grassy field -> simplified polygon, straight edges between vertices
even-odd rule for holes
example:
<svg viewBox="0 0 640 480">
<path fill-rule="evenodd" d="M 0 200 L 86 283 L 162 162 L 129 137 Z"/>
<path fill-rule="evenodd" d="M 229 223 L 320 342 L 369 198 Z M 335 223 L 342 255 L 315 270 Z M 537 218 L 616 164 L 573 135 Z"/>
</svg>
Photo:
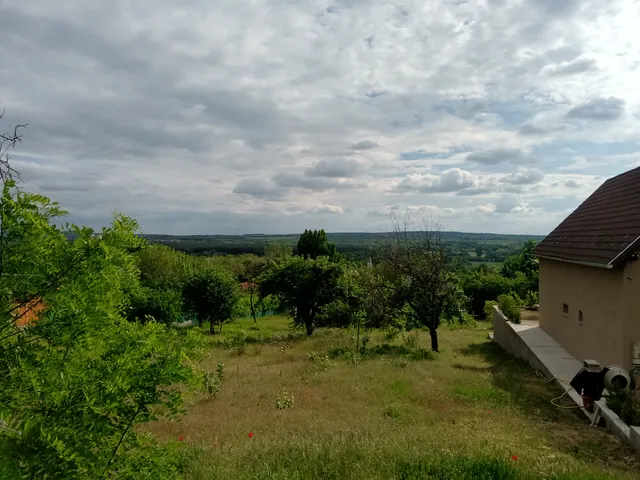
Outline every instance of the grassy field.
<svg viewBox="0 0 640 480">
<path fill-rule="evenodd" d="M 427 332 L 420 332 L 417 347 L 399 337 L 391 342 L 382 331 L 374 333 L 368 346 L 374 352 L 363 357 L 352 353 L 353 339 L 348 331 L 319 330 L 310 338 L 289 331 L 287 318 L 273 317 L 260 320 L 256 327 L 249 319 L 225 327 L 224 334 L 208 338 L 211 347 L 202 365 L 213 372 L 223 362 L 225 375 L 220 394 L 214 399 L 199 397 L 190 400 L 187 413 L 178 423 L 157 422 L 149 429 L 163 441 L 182 439 L 187 448 L 187 478 L 192 480 L 245 478 L 260 479 L 535 479 L 635 478 L 640 465 L 635 455 L 614 437 L 599 429 L 591 428 L 578 411 L 556 409 L 549 401 L 560 393 L 557 388 L 539 378 L 531 368 L 510 358 L 487 339 L 488 325 L 456 329 L 440 328 L 441 353 L 435 355 L 418 347 L 429 345 Z M 389 346 L 372 348 L 388 342 Z"/>
</svg>

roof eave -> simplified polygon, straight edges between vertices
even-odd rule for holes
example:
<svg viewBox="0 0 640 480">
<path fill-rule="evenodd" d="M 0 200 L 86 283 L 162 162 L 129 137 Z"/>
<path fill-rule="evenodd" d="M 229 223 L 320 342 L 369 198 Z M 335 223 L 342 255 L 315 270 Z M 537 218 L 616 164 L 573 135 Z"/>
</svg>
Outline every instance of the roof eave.
<svg viewBox="0 0 640 480">
<path fill-rule="evenodd" d="M 611 260 L 610 264 L 615 264 L 620 261 L 623 261 L 626 257 L 626 255 L 633 252 L 640 243 L 640 236 L 638 236 L 633 242 L 629 243 L 630 244 L 613 259 Z"/>
<path fill-rule="evenodd" d="M 578 265 L 594 267 L 607 269 L 611 269 L 615 266 L 611 263 L 605 264 L 599 263 L 578 261 L 576 260 L 570 260 L 557 257 L 547 256 L 545 255 L 535 254 L 540 258 L 557 261 L 565 263 L 575 264 Z"/>
</svg>

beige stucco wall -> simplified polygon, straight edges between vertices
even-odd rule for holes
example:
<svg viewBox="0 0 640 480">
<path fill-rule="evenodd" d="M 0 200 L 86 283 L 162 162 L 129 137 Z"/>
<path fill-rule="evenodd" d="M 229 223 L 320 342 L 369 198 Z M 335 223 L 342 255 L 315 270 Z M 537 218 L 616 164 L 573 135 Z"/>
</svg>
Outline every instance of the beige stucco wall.
<svg viewBox="0 0 640 480">
<path fill-rule="evenodd" d="M 634 263 L 627 269 L 610 269 L 584 266 L 549 260 L 540 259 L 540 324 L 543 329 L 579 360 L 587 358 L 599 361 L 602 365 L 617 364 L 631 368 L 631 345 L 634 339 L 640 341 L 640 328 L 637 322 L 630 321 L 631 313 L 640 306 L 640 292 L 633 294 L 634 286 L 640 286 L 640 267 Z M 578 311 L 583 311 L 583 325 L 578 324 Z M 563 302 L 569 306 L 569 315 L 563 315 Z M 628 276 L 634 280 L 624 280 Z"/>
<path fill-rule="evenodd" d="M 624 325 L 623 340 L 623 363 L 620 364 L 629 370 L 631 367 L 632 347 L 635 342 L 640 342 L 640 260 L 627 264 L 622 275 L 623 288 L 622 303 L 621 307 L 625 321 Z"/>
</svg>

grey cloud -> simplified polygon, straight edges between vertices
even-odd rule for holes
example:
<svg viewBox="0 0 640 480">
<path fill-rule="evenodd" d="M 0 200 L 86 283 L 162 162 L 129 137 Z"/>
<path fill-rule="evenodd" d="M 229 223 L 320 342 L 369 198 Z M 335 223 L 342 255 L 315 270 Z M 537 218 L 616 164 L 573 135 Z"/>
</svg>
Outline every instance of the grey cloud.
<svg viewBox="0 0 640 480">
<path fill-rule="evenodd" d="M 347 178 L 355 176 L 363 171 L 363 165 L 357 161 L 352 159 L 326 159 L 320 161 L 305 171 L 305 175 L 312 177 Z"/>
<path fill-rule="evenodd" d="M 521 164 L 532 163 L 536 162 L 538 160 L 533 156 L 525 153 L 521 150 L 516 148 L 505 148 L 500 149 L 472 152 L 465 157 L 467 161 L 483 165 L 495 165 L 503 163 Z"/>
<path fill-rule="evenodd" d="M 333 178 L 317 177 L 311 177 L 294 173 L 281 172 L 273 176 L 273 181 L 278 185 L 282 187 L 293 188 L 301 188 L 314 191 L 322 191 L 334 189 L 358 189 L 366 187 L 366 182 L 345 181 Z"/>
<path fill-rule="evenodd" d="M 579 188 L 583 186 L 582 182 L 579 181 L 574 179 L 569 179 L 571 180 L 566 181 L 564 185 L 569 188 Z"/>
<path fill-rule="evenodd" d="M 370 140 L 362 140 L 364 141 L 360 141 L 353 144 L 349 147 L 352 150 L 369 150 L 374 148 L 378 146 L 378 144 L 377 143 Z"/>
<path fill-rule="evenodd" d="M 474 188 L 470 188 L 462 190 L 456 193 L 457 196 L 472 196 L 483 195 L 491 193 L 494 191 L 492 188 L 486 187 L 472 187 Z"/>
<path fill-rule="evenodd" d="M 535 121 L 525 122 L 518 130 L 518 132 L 523 135 L 529 136 L 550 134 L 556 132 L 566 130 L 567 126 L 561 123 L 553 122 L 545 123 L 533 120 Z"/>
<path fill-rule="evenodd" d="M 503 177 L 501 180 L 504 183 L 515 185 L 525 185 L 534 184 L 540 182 L 544 177 L 544 173 L 540 169 L 534 168 L 519 168 L 511 173 Z"/>
<path fill-rule="evenodd" d="M 571 119 L 592 120 L 601 120 L 603 121 L 619 119 L 624 114 L 625 101 L 616 97 L 610 97 L 606 98 L 598 98 L 590 100 L 573 108 L 567 113 L 566 117 Z"/>
<path fill-rule="evenodd" d="M 264 181 L 256 179 L 244 179 L 237 183 L 232 193 L 249 195 L 253 197 L 267 199 L 280 199 L 286 194 L 286 190 L 273 185 Z"/>
<path fill-rule="evenodd" d="M 512 194 L 505 194 L 496 202 L 495 207 L 495 212 L 497 213 L 504 214 L 512 212 L 513 210 L 522 205 L 522 199 L 518 195 Z"/>
</svg>

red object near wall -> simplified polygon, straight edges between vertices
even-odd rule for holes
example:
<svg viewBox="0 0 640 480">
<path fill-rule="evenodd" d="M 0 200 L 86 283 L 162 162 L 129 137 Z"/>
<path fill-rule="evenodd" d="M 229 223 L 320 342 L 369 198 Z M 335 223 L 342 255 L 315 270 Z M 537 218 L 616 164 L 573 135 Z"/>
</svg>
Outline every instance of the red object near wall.
<svg viewBox="0 0 640 480">
<path fill-rule="evenodd" d="M 41 312 L 45 310 L 46 307 L 42 301 L 38 299 L 35 299 L 25 305 L 18 308 L 15 312 L 16 317 L 18 318 L 15 324 L 17 326 L 26 326 L 31 324 L 35 322 L 38 318 Z"/>
</svg>

